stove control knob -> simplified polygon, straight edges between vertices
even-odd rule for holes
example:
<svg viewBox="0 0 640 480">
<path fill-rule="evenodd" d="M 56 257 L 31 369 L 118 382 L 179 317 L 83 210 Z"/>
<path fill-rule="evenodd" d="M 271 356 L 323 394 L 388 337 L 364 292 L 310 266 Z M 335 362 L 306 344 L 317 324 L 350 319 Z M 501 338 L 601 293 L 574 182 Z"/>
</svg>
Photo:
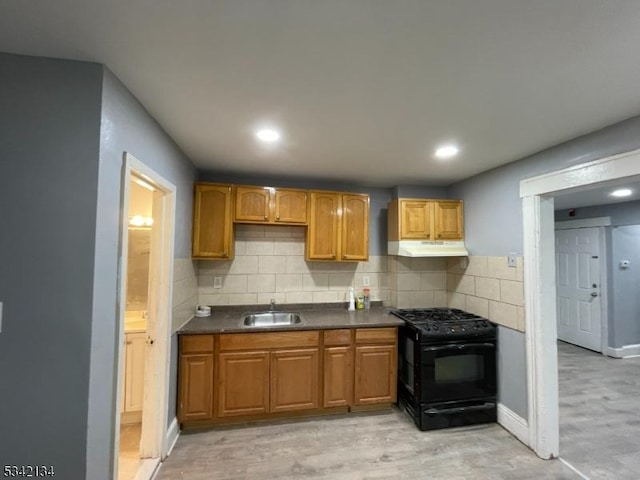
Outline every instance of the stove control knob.
<svg viewBox="0 0 640 480">
<path fill-rule="evenodd" d="M 466 330 L 465 326 L 464 328 L 463 326 L 461 329 L 462 332 L 465 332 Z"/>
<path fill-rule="evenodd" d="M 454 331 L 455 333 L 455 328 L 451 327 L 450 331 L 453 333 Z"/>
<path fill-rule="evenodd" d="M 438 331 L 439 329 L 440 328 L 436 325 L 434 325 L 433 328 L 434 331 Z"/>
</svg>

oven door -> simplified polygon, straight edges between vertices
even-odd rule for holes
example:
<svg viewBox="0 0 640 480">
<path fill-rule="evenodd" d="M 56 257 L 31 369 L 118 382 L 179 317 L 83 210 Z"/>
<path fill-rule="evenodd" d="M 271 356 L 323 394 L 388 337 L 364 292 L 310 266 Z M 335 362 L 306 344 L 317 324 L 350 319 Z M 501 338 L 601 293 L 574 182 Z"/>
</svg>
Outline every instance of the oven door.
<svg viewBox="0 0 640 480">
<path fill-rule="evenodd" d="M 419 380 L 421 384 L 420 388 L 421 402 L 426 403 L 496 396 L 496 348 L 495 339 L 485 341 L 463 341 L 448 343 L 444 345 L 421 345 L 421 351 Z"/>
</svg>

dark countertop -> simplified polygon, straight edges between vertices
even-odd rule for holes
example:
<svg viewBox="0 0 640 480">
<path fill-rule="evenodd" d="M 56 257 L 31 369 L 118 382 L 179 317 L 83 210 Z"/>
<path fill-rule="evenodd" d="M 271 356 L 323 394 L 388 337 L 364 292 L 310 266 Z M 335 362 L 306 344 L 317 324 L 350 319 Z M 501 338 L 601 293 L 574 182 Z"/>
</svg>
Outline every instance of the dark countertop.
<svg viewBox="0 0 640 480">
<path fill-rule="evenodd" d="M 261 327 L 251 327 L 241 326 L 241 318 L 243 313 L 259 311 L 266 311 L 263 309 L 235 307 L 226 309 L 214 308 L 210 317 L 194 317 L 176 332 L 182 334 L 240 333 L 247 332 L 257 332 L 353 328 L 396 326 L 403 325 L 404 321 L 389 313 L 390 309 L 379 306 L 372 306 L 370 310 L 357 310 L 351 313 L 344 308 L 331 304 L 325 308 L 315 305 L 311 308 L 300 308 L 280 306 L 276 310 L 300 313 L 303 318 L 302 323 L 293 325 Z"/>
</svg>

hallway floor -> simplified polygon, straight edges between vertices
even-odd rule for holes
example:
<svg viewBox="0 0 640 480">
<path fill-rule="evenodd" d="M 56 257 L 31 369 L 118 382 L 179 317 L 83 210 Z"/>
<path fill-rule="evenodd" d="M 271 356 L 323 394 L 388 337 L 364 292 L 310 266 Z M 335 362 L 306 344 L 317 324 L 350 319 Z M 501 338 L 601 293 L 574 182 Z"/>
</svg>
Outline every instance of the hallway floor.
<svg viewBox="0 0 640 480">
<path fill-rule="evenodd" d="M 560 456 L 592 480 L 636 480 L 640 478 L 640 357 L 624 359 L 615 359 L 563 342 L 558 342 L 560 410 Z"/>
</svg>

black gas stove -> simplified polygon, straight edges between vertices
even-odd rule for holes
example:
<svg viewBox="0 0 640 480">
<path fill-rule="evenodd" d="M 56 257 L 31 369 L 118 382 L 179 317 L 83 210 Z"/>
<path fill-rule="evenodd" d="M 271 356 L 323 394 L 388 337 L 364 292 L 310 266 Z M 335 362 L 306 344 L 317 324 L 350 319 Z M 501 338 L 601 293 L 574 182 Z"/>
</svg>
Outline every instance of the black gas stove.
<svg viewBox="0 0 640 480">
<path fill-rule="evenodd" d="M 428 430 L 463 425 L 491 422 L 496 421 L 497 361 L 497 327 L 486 318 L 457 309 L 447 308 L 425 308 L 421 309 L 402 309 L 391 312 L 406 322 L 399 329 L 399 342 L 398 393 L 399 401 L 421 430 Z"/>
<path fill-rule="evenodd" d="M 489 335 L 495 332 L 495 325 L 484 318 L 474 314 L 457 309 L 447 308 L 424 308 L 422 309 L 405 309 L 395 310 L 390 313 L 404 320 L 408 324 L 412 325 L 419 332 L 421 336 L 440 337 L 456 337 L 460 336 L 464 337 L 485 335 Z"/>
</svg>

